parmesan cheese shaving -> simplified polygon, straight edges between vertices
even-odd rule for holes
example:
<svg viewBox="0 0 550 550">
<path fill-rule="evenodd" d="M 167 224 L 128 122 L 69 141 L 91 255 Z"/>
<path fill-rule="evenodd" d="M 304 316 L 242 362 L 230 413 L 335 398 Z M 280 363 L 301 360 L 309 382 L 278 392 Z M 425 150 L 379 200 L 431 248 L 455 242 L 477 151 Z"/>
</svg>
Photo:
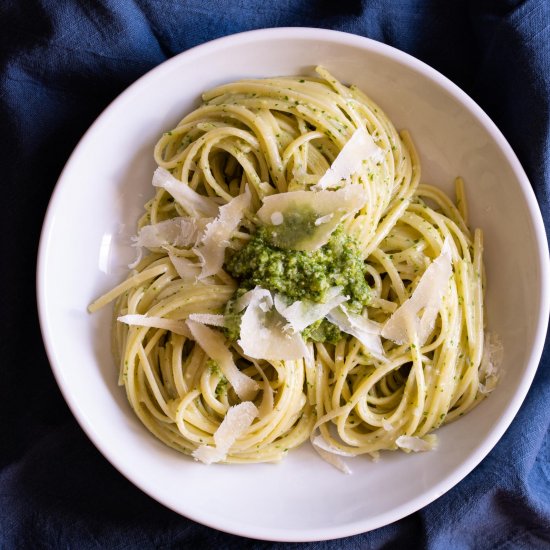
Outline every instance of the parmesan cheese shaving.
<svg viewBox="0 0 550 550">
<path fill-rule="evenodd" d="M 315 450 L 324 461 L 333 466 L 345 474 L 348 475 L 352 474 L 352 471 L 342 458 L 333 452 L 327 450 L 321 446 L 317 444 L 312 442 L 312 445 Z"/>
<path fill-rule="evenodd" d="M 327 442 L 321 435 L 317 435 L 312 441 L 313 446 L 317 447 L 330 453 L 341 456 L 348 457 L 354 457 L 355 455 L 351 453 L 341 450 Z"/>
<path fill-rule="evenodd" d="M 352 184 L 336 191 L 327 190 L 315 192 L 309 191 L 294 191 L 272 195 L 264 198 L 262 207 L 258 210 L 257 215 L 262 223 L 268 225 L 272 224 L 272 216 L 279 214 L 286 220 L 290 218 L 298 218 L 298 223 L 291 223 L 287 225 L 275 225 L 276 230 L 272 231 L 270 237 L 272 244 L 281 248 L 308 251 L 316 250 L 328 242 L 331 234 L 341 221 L 353 215 L 364 207 L 368 198 L 364 187 L 360 184 Z M 307 218 L 312 218 L 310 225 Z"/>
<path fill-rule="evenodd" d="M 279 295 L 275 295 L 274 302 L 276 310 L 289 322 L 284 329 L 289 330 L 295 333 L 300 332 L 317 321 L 324 318 L 329 312 L 342 303 L 346 301 L 349 297 L 342 295 L 342 287 L 332 287 L 327 292 L 327 298 L 325 303 L 319 303 L 307 300 L 296 301 L 288 306 L 283 296 Z"/>
<path fill-rule="evenodd" d="M 238 369 L 235 363 L 231 352 L 226 345 L 225 340 L 222 334 L 192 320 L 187 319 L 187 325 L 194 339 L 208 356 L 213 360 L 217 362 L 222 372 L 235 391 L 237 395 L 243 402 L 252 399 L 259 387 L 256 381 L 243 373 Z"/>
<path fill-rule="evenodd" d="M 234 311 L 238 313 L 244 310 L 249 305 L 252 298 L 255 294 L 255 289 L 248 291 L 235 301 L 234 306 Z"/>
<path fill-rule="evenodd" d="M 217 273 L 221 268 L 224 262 L 225 252 L 232 234 L 238 227 L 242 219 L 245 210 L 250 207 L 251 201 L 251 194 L 247 186 L 245 193 L 234 198 L 227 204 L 219 208 L 219 213 L 215 220 L 209 223 L 206 227 L 201 242 L 194 250 L 200 259 L 202 268 L 199 277 L 201 279 Z"/>
<path fill-rule="evenodd" d="M 344 146 L 334 161 L 331 166 L 319 180 L 311 189 L 314 190 L 322 190 L 348 183 L 352 175 L 360 171 L 364 160 L 371 158 L 375 161 L 382 160 L 384 156 L 382 150 L 377 146 L 369 133 L 364 128 L 359 128 L 354 132 L 352 136 Z"/>
<path fill-rule="evenodd" d="M 434 435 L 427 435 L 423 437 L 401 435 L 394 441 L 399 448 L 407 451 L 420 452 L 435 450 L 437 447 L 437 437 Z"/>
<path fill-rule="evenodd" d="M 383 327 L 382 336 L 401 345 L 413 341 L 416 333 L 420 347 L 424 344 L 434 327 L 436 319 L 452 273 L 452 257 L 450 243 L 447 237 L 440 254 L 428 267 L 420 279 L 416 288 L 413 293 L 392 315 Z"/>
<path fill-rule="evenodd" d="M 213 217 L 217 215 L 218 211 L 218 205 L 211 199 L 196 192 L 185 183 L 177 179 L 164 168 L 159 167 L 155 170 L 152 182 L 153 186 L 165 189 L 190 215 L 198 218 L 205 217 Z"/>
<path fill-rule="evenodd" d="M 331 311 L 327 316 L 328 321 L 337 326 L 341 331 L 351 335 L 358 339 L 361 343 L 366 351 L 379 360 L 385 361 L 385 355 L 380 338 L 381 328 L 379 324 L 360 315 L 349 311 L 344 306 L 339 306 Z"/>
<path fill-rule="evenodd" d="M 179 256 L 171 252 L 168 253 L 170 260 L 177 272 L 181 279 L 185 282 L 194 282 L 196 281 L 201 270 L 201 266 L 193 262 L 189 259 L 185 257 Z"/>
<path fill-rule="evenodd" d="M 199 313 L 194 313 L 189 315 L 188 319 L 195 322 L 202 324 L 219 327 L 225 327 L 224 315 L 217 314 Z"/>
<path fill-rule="evenodd" d="M 248 306 L 241 319 L 240 336 L 238 343 L 246 356 L 256 359 L 281 360 L 298 360 L 308 355 L 308 349 L 300 334 L 288 335 L 284 330 L 284 319 L 272 308 L 273 300 L 270 292 L 257 286 L 252 292 Z"/>
<path fill-rule="evenodd" d="M 207 464 L 218 462 L 225 460 L 230 449 L 238 438 L 244 435 L 258 415 L 258 409 L 252 402 L 246 401 L 229 408 L 223 420 L 213 436 L 215 445 L 214 446 L 202 445 L 195 450 L 192 455 L 195 459 Z"/>
<path fill-rule="evenodd" d="M 168 245 L 182 247 L 192 245 L 196 243 L 205 226 L 210 220 L 210 218 L 201 218 L 201 219 L 182 217 L 177 217 L 154 224 L 143 226 L 136 237 L 132 237 L 132 246 L 137 247 L 137 258 L 128 266 L 131 270 L 138 265 L 143 255 L 143 248 L 159 248 Z"/>
<path fill-rule="evenodd" d="M 158 248 L 168 244 L 174 246 L 183 247 L 195 244 L 206 222 L 206 219 L 197 220 L 196 218 L 177 217 L 154 224 L 143 226 L 140 230 L 138 236 L 134 238 L 134 246 L 150 248 Z"/>
<path fill-rule="evenodd" d="M 117 317 L 117 321 L 130 325 L 161 329 L 170 331 L 176 334 L 190 338 L 191 335 L 186 325 L 185 321 L 180 320 L 168 319 L 159 317 L 136 314 L 130 314 Z"/>
<path fill-rule="evenodd" d="M 500 376 L 500 368 L 503 358 L 503 346 L 500 337 L 495 333 L 487 332 L 485 335 L 483 352 L 479 372 L 480 381 L 479 386 L 479 392 L 486 395 L 493 391 L 497 383 Z"/>
</svg>

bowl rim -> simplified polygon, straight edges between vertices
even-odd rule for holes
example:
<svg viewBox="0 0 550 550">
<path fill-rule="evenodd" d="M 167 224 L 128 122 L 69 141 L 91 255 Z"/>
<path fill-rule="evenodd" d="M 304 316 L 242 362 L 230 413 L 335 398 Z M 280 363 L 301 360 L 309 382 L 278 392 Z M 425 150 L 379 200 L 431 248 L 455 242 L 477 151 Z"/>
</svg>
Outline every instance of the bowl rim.
<svg viewBox="0 0 550 550">
<path fill-rule="evenodd" d="M 53 374 L 63 396 L 77 422 L 94 445 L 113 466 L 134 485 L 158 502 L 177 513 L 211 528 L 246 537 L 272 541 L 297 542 L 327 540 L 350 536 L 382 527 L 415 512 L 434 501 L 457 484 L 479 464 L 498 442 L 513 420 L 525 398 L 536 372 L 544 347 L 550 311 L 550 263 L 546 233 L 542 216 L 532 187 L 517 157 L 499 129 L 477 103 L 449 79 L 422 61 L 396 48 L 369 38 L 345 32 L 311 27 L 279 27 L 247 31 L 222 37 L 196 46 L 180 53 L 158 65 L 139 78 L 114 99 L 101 113 L 84 134 L 71 154 L 60 174 L 51 196 L 43 223 L 37 257 L 36 290 L 39 322 L 43 341 Z M 215 519 L 192 509 L 179 510 L 167 503 L 161 494 L 145 486 L 140 479 L 127 469 L 124 461 L 117 458 L 82 412 L 76 399 L 72 396 L 64 382 L 63 369 L 56 356 L 56 344 L 53 340 L 48 322 L 46 286 L 47 252 L 58 202 L 65 188 L 72 184 L 68 174 L 107 114 L 152 83 L 163 74 L 172 70 L 184 59 L 189 61 L 233 45 L 263 41 L 280 41 L 290 39 L 295 40 L 332 42 L 362 49 L 367 53 L 374 53 L 404 64 L 441 87 L 473 115 L 496 143 L 506 158 L 523 193 L 533 227 L 538 254 L 537 261 L 541 276 L 540 297 L 534 341 L 526 366 L 526 370 L 507 407 L 487 437 L 469 457 L 436 485 L 416 498 L 372 519 L 367 518 L 340 526 L 290 530 L 251 526 L 233 521 Z"/>
</svg>

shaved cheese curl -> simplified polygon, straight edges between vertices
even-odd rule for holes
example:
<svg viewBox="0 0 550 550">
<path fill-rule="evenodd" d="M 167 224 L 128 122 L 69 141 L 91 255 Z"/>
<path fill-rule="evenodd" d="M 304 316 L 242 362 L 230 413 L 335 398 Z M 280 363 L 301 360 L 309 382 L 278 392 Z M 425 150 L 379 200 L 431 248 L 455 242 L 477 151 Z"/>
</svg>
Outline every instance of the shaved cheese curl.
<svg viewBox="0 0 550 550">
<path fill-rule="evenodd" d="M 333 309 L 347 300 L 347 296 L 342 295 L 342 287 L 331 287 L 326 294 L 326 300 L 323 304 L 307 300 L 300 301 L 296 301 L 288 305 L 283 296 L 279 295 L 275 296 L 274 303 L 277 310 L 288 322 L 285 328 L 296 332 L 300 332 L 315 322 L 324 318 Z"/>
<path fill-rule="evenodd" d="M 246 356 L 256 359 L 285 360 L 298 360 L 308 355 L 308 349 L 300 334 L 289 335 L 284 330 L 284 319 L 272 308 L 273 300 L 269 291 L 256 287 L 252 293 L 250 301 L 241 321 L 240 338 L 238 342 Z"/>
<path fill-rule="evenodd" d="M 327 319 L 336 326 L 343 332 L 351 335 L 358 339 L 368 353 L 380 360 L 385 360 L 383 347 L 380 339 L 381 327 L 380 325 L 358 314 L 351 312 L 342 306 L 335 308 L 327 315 Z"/>
<path fill-rule="evenodd" d="M 176 255 L 172 252 L 168 253 L 171 262 L 176 270 L 180 278 L 185 282 L 195 282 L 198 278 L 201 268 L 199 264 L 194 263 L 189 259 L 185 257 Z"/>
<path fill-rule="evenodd" d="M 452 260 L 450 242 L 446 239 L 440 254 L 428 267 L 422 276 L 414 292 L 392 315 L 385 325 L 382 331 L 382 336 L 399 344 L 403 344 L 413 340 L 416 335 L 420 346 L 424 344 L 432 330 L 441 304 L 448 287 L 448 282 L 452 272 Z M 415 334 L 409 334 L 411 325 Z M 420 318 L 417 314 L 422 311 Z"/>
<path fill-rule="evenodd" d="M 314 190 L 322 190 L 338 186 L 349 182 L 352 175 L 360 171 L 365 160 L 372 158 L 376 161 L 383 159 L 383 151 L 377 146 L 369 133 L 364 128 L 359 128 L 354 133 L 342 149 L 330 167 L 327 171 L 312 188 Z"/>
<path fill-rule="evenodd" d="M 335 452 L 334 448 L 325 442 L 321 436 L 318 436 L 311 441 L 313 448 L 323 460 L 343 473 L 347 475 L 351 475 L 352 471 L 350 468 L 340 456 L 349 456 L 340 452 Z"/>
<path fill-rule="evenodd" d="M 160 167 L 155 170 L 152 182 L 153 186 L 163 188 L 191 215 L 197 217 L 212 217 L 217 215 L 218 211 L 218 205 L 211 199 L 200 194 L 195 191 L 185 183 L 178 180 L 165 169 Z"/>
<path fill-rule="evenodd" d="M 351 453 L 341 450 L 327 442 L 321 435 L 317 435 L 316 437 L 312 439 L 312 444 L 316 447 L 324 450 L 330 453 L 341 456 L 346 457 L 354 457 L 355 455 Z"/>
<path fill-rule="evenodd" d="M 134 246 L 140 246 L 150 248 L 158 248 L 167 245 L 182 247 L 195 244 L 209 219 L 196 220 L 196 218 L 176 217 L 155 224 L 142 226 L 135 240 Z"/>
<path fill-rule="evenodd" d="M 282 222 L 276 225 L 270 235 L 270 239 L 275 246 L 305 251 L 315 251 L 328 242 L 332 233 L 342 221 L 352 216 L 365 206 L 368 197 L 362 184 L 351 184 L 339 190 L 309 191 L 294 191 L 272 195 L 264 198 L 262 207 L 258 210 L 257 215 L 262 223 L 268 225 L 273 224 L 273 217 Z M 301 214 L 305 212 L 314 217 L 313 227 L 302 233 L 286 229 L 284 219 Z"/>
<path fill-rule="evenodd" d="M 437 440 L 436 436 L 432 435 L 423 437 L 423 438 L 415 436 L 409 436 L 401 435 L 396 440 L 396 445 L 400 448 L 408 451 L 419 452 L 431 451 L 437 448 Z"/>
<path fill-rule="evenodd" d="M 232 386 L 239 398 L 244 401 L 252 399 L 259 387 L 256 381 L 246 375 L 239 370 L 235 363 L 231 352 L 226 345 L 224 336 L 220 333 L 192 320 L 187 320 L 187 325 L 194 339 L 201 347 L 210 358 L 217 362 L 222 372 Z"/>
<path fill-rule="evenodd" d="M 246 209 L 250 208 L 251 200 L 251 194 L 247 186 L 245 193 L 236 197 L 224 206 L 220 207 L 218 216 L 206 226 L 202 240 L 195 250 L 201 261 L 202 268 L 198 278 L 203 279 L 209 276 L 214 275 L 221 269 L 224 262 L 225 252 L 232 234 L 238 227 Z"/>
<path fill-rule="evenodd" d="M 195 459 L 207 464 L 218 462 L 225 460 L 227 455 L 235 441 L 245 433 L 259 414 L 257 407 L 251 402 L 246 401 L 229 408 L 222 422 L 214 434 L 214 446 L 203 445 L 197 448 L 192 454 Z"/>
<path fill-rule="evenodd" d="M 176 217 L 158 223 L 144 226 L 140 229 L 138 235 L 132 238 L 132 246 L 137 247 L 137 257 L 128 267 L 132 269 L 138 265 L 143 256 L 143 248 L 153 249 L 163 247 L 168 245 L 180 247 L 194 245 L 197 241 L 210 218 L 199 219 L 188 217 Z"/>
<path fill-rule="evenodd" d="M 484 343 L 484 348 L 480 368 L 479 377 L 480 375 L 479 393 L 486 395 L 492 392 L 495 388 L 500 376 L 500 368 L 503 358 L 504 349 L 500 337 L 495 333 L 489 332 L 485 334 Z"/>
<path fill-rule="evenodd" d="M 202 324 L 219 327 L 225 327 L 225 319 L 224 315 L 217 314 L 199 313 L 195 313 L 189 315 L 188 319 L 196 322 Z"/>
</svg>

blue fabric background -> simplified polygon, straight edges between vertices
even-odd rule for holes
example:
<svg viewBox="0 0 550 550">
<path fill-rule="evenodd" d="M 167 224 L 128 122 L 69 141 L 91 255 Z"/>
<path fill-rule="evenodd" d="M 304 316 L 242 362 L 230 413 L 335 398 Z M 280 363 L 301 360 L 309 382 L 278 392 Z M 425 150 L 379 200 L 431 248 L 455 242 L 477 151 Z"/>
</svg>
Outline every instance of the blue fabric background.
<svg viewBox="0 0 550 550">
<path fill-rule="evenodd" d="M 0 407 L 0 548 L 279 548 L 287 545 L 247 540 L 202 527 L 167 510 L 133 487 L 95 449 L 73 419 L 56 386 L 42 346 L 35 310 L 34 285 L 35 260 L 41 222 L 57 177 L 77 141 L 102 109 L 134 80 L 169 57 L 210 39 L 249 29 L 276 26 L 313 26 L 344 30 L 388 43 L 425 61 L 453 80 L 481 105 L 506 135 L 530 177 L 549 228 L 550 220 L 550 2 L 546 0 L 281 0 L 269 2 L 262 0 L 104 0 L 95 2 L 71 0 L 3 0 L 0 4 L 0 183 L 5 199 L 1 212 L 2 259 L 0 295 L 1 328 Z M 547 346 L 538 374 L 526 400 L 508 432 L 478 468 L 451 491 L 423 510 L 382 529 L 338 541 L 313 543 L 303 548 L 507 548 L 550 548 L 550 351 Z"/>
</svg>

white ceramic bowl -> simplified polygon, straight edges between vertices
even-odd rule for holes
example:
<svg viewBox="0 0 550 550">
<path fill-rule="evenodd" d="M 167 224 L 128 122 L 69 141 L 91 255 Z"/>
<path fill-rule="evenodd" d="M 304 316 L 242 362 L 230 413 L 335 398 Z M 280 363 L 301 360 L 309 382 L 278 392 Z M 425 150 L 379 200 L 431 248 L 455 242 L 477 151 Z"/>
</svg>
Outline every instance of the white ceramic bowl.
<svg viewBox="0 0 550 550">
<path fill-rule="evenodd" d="M 495 445 L 516 414 L 533 378 L 542 350 L 549 310 L 549 273 L 547 243 L 540 212 L 530 185 L 514 153 L 493 123 L 469 97 L 439 73 L 417 60 L 391 47 L 357 36 L 324 30 L 288 28 L 256 31 L 223 38 L 178 55 L 141 78 L 110 105 L 87 132 L 69 160 L 54 191 L 43 229 L 38 266 L 38 300 L 43 336 L 55 376 L 67 402 L 83 429 L 108 460 L 138 487 L 168 507 L 196 521 L 232 533 L 264 539 L 288 541 L 319 540 L 346 536 L 383 526 L 417 510 L 439 497 L 467 475 Z M 307 444 L 292 453 L 280 464 L 204 466 L 166 447 L 146 431 L 133 414 L 120 387 L 110 355 L 110 308 L 91 316 L 85 311 L 88 303 L 122 279 L 133 253 L 119 242 L 120 224 L 131 234 L 146 199 L 152 195 L 151 178 L 154 167 L 152 149 L 161 133 L 173 127 L 185 113 L 196 107 L 201 91 L 241 78 L 310 73 L 314 65 L 323 64 L 342 81 L 357 84 L 379 103 L 398 128 L 409 128 L 421 156 L 423 180 L 450 190 L 454 176 L 461 175 L 466 179 L 473 223 L 485 231 L 488 286 L 487 303 L 490 328 L 501 336 L 505 350 L 502 378 L 495 392 L 469 415 L 440 430 L 440 446 L 436 452 L 414 454 L 386 453 L 377 464 L 363 458 L 350 461 L 354 474 L 347 477 L 320 460 Z"/>
</svg>

